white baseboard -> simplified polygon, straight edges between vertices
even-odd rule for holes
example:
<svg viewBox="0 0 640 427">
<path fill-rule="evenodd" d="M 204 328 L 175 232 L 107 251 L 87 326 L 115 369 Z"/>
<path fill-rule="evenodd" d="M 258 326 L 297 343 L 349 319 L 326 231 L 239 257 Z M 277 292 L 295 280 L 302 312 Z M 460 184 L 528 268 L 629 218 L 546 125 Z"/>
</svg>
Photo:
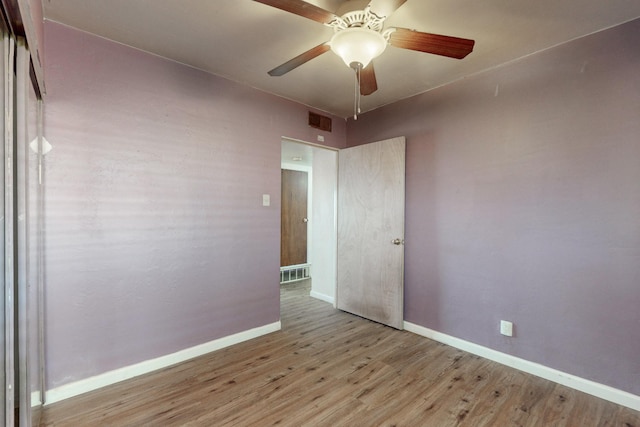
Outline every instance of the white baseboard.
<svg viewBox="0 0 640 427">
<path fill-rule="evenodd" d="M 640 410 L 640 396 L 635 395 L 624 391 L 570 374 L 536 363 L 532 362 L 473 343 L 451 336 L 405 321 L 404 326 L 405 330 L 491 360 L 522 371 L 557 383 L 624 406 L 636 410 Z"/>
<path fill-rule="evenodd" d="M 128 379 L 173 365 L 229 346 L 277 331 L 281 329 L 281 321 L 255 328 L 208 342 L 170 354 L 121 368 L 48 390 L 45 395 L 46 399 L 45 406 Z"/>
<path fill-rule="evenodd" d="M 41 396 L 41 395 L 40 391 L 32 391 L 31 394 L 31 407 L 34 408 L 42 405 Z"/>
<path fill-rule="evenodd" d="M 335 304 L 335 298 L 312 290 L 310 293 L 310 296 L 317 299 L 327 302 L 333 305 Z"/>
</svg>

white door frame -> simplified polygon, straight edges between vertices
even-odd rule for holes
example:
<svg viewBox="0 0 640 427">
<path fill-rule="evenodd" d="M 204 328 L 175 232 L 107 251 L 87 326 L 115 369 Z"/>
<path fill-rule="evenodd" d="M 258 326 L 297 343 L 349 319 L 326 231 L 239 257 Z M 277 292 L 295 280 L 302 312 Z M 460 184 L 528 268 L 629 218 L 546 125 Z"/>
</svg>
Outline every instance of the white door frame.
<svg viewBox="0 0 640 427">
<path fill-rule="evenodd" d="M 313 192 L 321 188 L 314 188 L 313 181 L 319 179 L 320 173 L 314 173 L 313 163 L 309 165 L 302 165 L 287 159 L 281 159 L 281 169 L 301 170 L 309 173 L 308 217 L 311 219 L 308 223 L 308 261 L 311 265 L 312 273 L 312 285 L 311 296 L 335 305 L 337 273 L 337 229 L 337 161 L 338 149 L 295 139 L 283 137 L 281 142 L 299 144 L 313 150 L 312 153 L 319 154 L 318 150 L 335 152 L 335 170 L 330 173 L 335 180 L 333 187 L 333 210 L 332 214 L 333 220 L 331 224 L 321 224 L 313 218 L 314 206 L 316 210 L 325 207 L 319 203 L 314 204 Z M 314 270 L 317 276 L 320 269 L 330 269 L 329 289 L 323 288 L 318 280 L 314 283 Z M 327 245 L 325 236 L 330 236 L 329 241 L 335 242 Z M 318 239 L 318 235 L 323 235 L 322 239 Z M 332 255 L 326 255 L 329 249 Z M 327 261 L 330 265 L 326 265 Z"/>
</svg>

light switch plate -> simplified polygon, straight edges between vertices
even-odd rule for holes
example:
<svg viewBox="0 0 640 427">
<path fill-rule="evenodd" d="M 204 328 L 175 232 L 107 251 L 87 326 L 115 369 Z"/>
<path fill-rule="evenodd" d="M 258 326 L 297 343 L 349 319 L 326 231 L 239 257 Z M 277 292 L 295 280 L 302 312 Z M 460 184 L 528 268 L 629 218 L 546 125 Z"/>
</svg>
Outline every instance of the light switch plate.
<svg viewBox="0 0 640 427">
<path fill-rule="evenodd" d="M 262 205 L 265 206 L 270 206 L 270 195 L 268 194 L 263 194 L 262 199 Z"/>
<path fill-rule="evenodd" d="M 500 325 L 500 332 L 502 335 L 509 336 L 509 337 L 513 336 L 513 326 L 512 322 L 501 320 Z"/>
</svg>

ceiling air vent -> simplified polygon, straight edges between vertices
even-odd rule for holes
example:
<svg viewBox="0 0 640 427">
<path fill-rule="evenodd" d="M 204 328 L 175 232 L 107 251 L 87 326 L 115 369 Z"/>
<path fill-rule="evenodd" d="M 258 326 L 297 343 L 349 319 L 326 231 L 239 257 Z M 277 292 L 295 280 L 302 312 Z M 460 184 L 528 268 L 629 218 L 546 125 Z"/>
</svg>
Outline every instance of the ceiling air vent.
<svg viewBox="0 0 640 427">
<path fill-rule="evenodd" d="M 315 113 L 309 111 L 309 116 L 308 123 L 310 127 L 316 128 L 325 131 L 331 132 L 332 122 L 331 118 Z"/>
</svg>

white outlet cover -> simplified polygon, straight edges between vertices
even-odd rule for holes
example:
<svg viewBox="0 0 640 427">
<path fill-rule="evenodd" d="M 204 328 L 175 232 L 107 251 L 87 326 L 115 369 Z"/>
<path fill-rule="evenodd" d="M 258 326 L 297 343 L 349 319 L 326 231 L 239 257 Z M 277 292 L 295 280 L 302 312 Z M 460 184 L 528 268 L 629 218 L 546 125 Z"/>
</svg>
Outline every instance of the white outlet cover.
<svg viewBox="0 0 640 427">
<path fill-rule="evenodd" d="M 512 322 L 501 320 L 500 325 L 500 332 L 502 335 L 509 336 L 509 337 L 513 336 L 513 326 Z"/>
</svg>

